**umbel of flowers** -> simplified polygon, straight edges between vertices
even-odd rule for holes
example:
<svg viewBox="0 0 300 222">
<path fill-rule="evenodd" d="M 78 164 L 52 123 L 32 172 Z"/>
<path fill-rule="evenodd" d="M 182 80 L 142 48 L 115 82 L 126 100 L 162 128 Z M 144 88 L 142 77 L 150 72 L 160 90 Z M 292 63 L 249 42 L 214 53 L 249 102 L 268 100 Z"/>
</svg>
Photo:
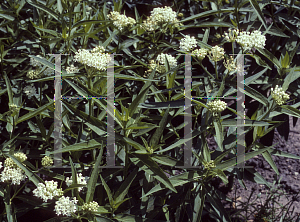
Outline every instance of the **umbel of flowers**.
<svg viewBox="0 0 300 222">
<path fill-rule="evenodd" d="M 166 72 L 165 64 L 165 60 L 167 57 L 167 60 L 171 69 L 176 67 L 177 66 L 177 62 L 176 58 L 171 55 L 163 53 L 162 53 L 158 55 L 156 61 L 152 60 L 150 62 L 150 69 L 147 71 L 150 72 L 156 67 L 156 71 L 159 73 L 163 73 Z"/>
<path fill-rule="evenodd" d="M 278 85 L 276 85 L 275 87 L 275 91 L 272 87 L 271 90 L 271 94 L 273 98 L 278 105 L 282 105 L 283 104 L 290 98 L 288 94 L 284 92 L 282 88 L 278 87 Z"/>
<path fill-rule="evenodd" d="M 239 44 L 246 50 L 250 50 L 253 48 L 264 48 L 266 40 L 266 38 L 260 31 L 256 30 L 251 33 L 249 32 L 244 31 L 240 32 L 239 30 L 235 29 L 229 29 L 229 31 L 228 33 L 224 33 L 223 37 L 229 42 L 233 42 L 235 41 Z"/>
<path fill-rule="evenodd" d="M 31 66 L 32 66 L 36 68 L 33 70 L 28 71 L 27 75 L 26 76 L 30 79 L 36 79 L 45 76 L 51 76 L 53 74 L 54 70 L 48 67 L 42 72 L 42 68 L 43 68 L 42 64 L 37 60 L 33 58 L 30 58 L 30 62 Z M 37 55 L 37 57 L 42 59 L 43 57 L 39 55 Z"/>
<path fill-rule="evenodd" d="M 6 182 L 10 183 L 10 181 L 12 185 L 20 185 L 21 181 L 25 180 L 27 177 L 24 173 L 24 171 L 20 168 L 18 166 L 11 158 L 7 158 L 4 163 L 4 168 L 0 175 L 0 181 L 2 182 Z M 20 161 L 21 163 L 25 161 L 27 158 L 27 156 L 23 153 L 19 152 L 14 154 L 14 157 Z M 0 170 L 2 167 L 2 162 L 1 165 Z"/>
<path fill-rule="evenodd" d="M 83 185 L 87 185 L 87 179 L 86 181 L 85 176 L 84 178 L 80 172 L 78 175 L 77 173 L 77 184 Z M 69 177 L 66 178 L 66 182 L 65 180 L 67 186 L 73 185 L 72 184 L 73 182 L 72 177 L 72 175 L 69 179 Z M 84 187 L 79 187 L 78 189 L 79 193 L 83 188 Z"/>
<path fill-rule="evenodd" d="M 136 23 L 135 19 L 134 19 L 130 17 L 125 16 L 127 15 L 122 15 L 118 12 L 116 11 L 114 11 L 109 14 L 111 15 L 108 15 L 108 18 L 113 21 L 114 26 L 115 26 L 121 31 L 128 27 L 132 27 Z"/>
<path fill-rule="evenodd" d="M 212 115 L 216 117 L 220 114 L 219 113 L 226 109 L 226 103 L 223 101 L 219 100 L 215 100 L 213 101 L 209 101 L 207 104 L 209 112 L 210 111 L 214 114 Z"/>
<path fill-rule="evenodd" d="M 78 52 L 75 53 L 74 60 L 75 62 L 79 62 L 83 64 L 88 66 L 93 67 L 101 71 L 105 71 L 107 68 L 108 63 L 111 61 L 111 57 L 108 53 L 104 53 L 105 50 L 103 46 L 99 46 L 90 51 L 89 51 L 85 49 L 79 49 Z"/>
<path fill-rule="evenodd" d="M 180 44 L 180 48 L 182 51 L 189 52 L 196 47 L 197 47 L 197 42 L 194 36 L 190 37 L 191 36 L 187 35 L 185 37 L 181 39 Z"/>
<path fill-rule="evenodd" d="M 156 30 L 164 24 L 176 23 L 174 25 L 174 27 L 178 27 L 179 26 L 177 17 L 177 13 L 174 11 L 173 11 L 171 7 L 166 6 L 164 7 L 159 8 L 155 8 L 151 11 L 151 15 L 143 22 L 142 28 L 146 30 L 147 31 L 154 31 Z"/>
</svg>

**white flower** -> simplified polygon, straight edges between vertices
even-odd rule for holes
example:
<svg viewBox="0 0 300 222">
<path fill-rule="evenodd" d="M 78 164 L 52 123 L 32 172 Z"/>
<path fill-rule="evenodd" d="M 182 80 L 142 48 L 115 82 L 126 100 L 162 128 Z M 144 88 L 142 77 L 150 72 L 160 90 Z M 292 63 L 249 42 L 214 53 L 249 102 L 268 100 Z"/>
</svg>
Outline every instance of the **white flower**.
<svg viewBox="0 0 300 222">
<path fill-rule="evenodd" d="M 93 212 L 98 211 L 99 205 L 97 202 L 93 201 L 89 203 L 84 203 L 82 207 L 82 210 L 87 211 Z"/>
<path fill-rule="evenodd" d="M 35 89 L 34 84 L 30 84 L 32 85 L 29 85 L 25 87 L 24 87 L 23 91 L 25 91 L 23 92 L 27 94 L 25 95 L 27 95 L 29 99 L 33 96 L 36 95 L 36 87 Z"/>
<path fill-rule="evenodd" d="M 196 56 L 199 60 L 203 60 L 207 54 L 207 51 L 209 50 L 202 48 L 201 49 L 197 49 L 192 52 L 192 54 Z"/>
<path fill-rule="evenodd" d="M 229 59 L 226 59 L 226 63 L 225 60 L 223 63 L 224 65 L 228 70 L 230 72 L 234 70 L 237 70 L 237 67 L 232 56 L 231 55 Z"/>
<path fill-rule="evenodd" d="M 134 19 L 130 17 L 125 16 L 127 15 L 122 15 L 118 12 L 116 11 L 114 11 L 110 13 L 111 14 L 107 16 L 109 19 L 114 21 L 113 24 L 121 31 L 126 27 L 134 25 L 136 23 L 135 19 Z"/>
<path fill-rule="evenodd" d="M 44 156 L 46 157 L 43 157 L 41 163 L 43 164 L 41 165 L 45 167 L 48 166 L 52 166 L 53 164 L 53 159 L 48 156 Z"/>
<path fill-rule="evenodd" d="M 244 31 L 239 33 L 239 36 L 237 36 L 237 43 L 239 43 L 245 50 L 249 49 L 249 50 L 253 48 L 264 48 L 266 40 L 266 37 L 263 35 L 262 35 L 260 31 L 255 30 L 255 31 L 250 34 L 250 32 L 246 32 Z"/>
<path fill-rule="evenodd" d="M 191 36 L 187 35 L 185 37 L 181 39 L 180 44 L 180 49 L 183 51 L 188 52 L 192 50 L 193 48 L 197 47 L 197 42 L 194 36 L 190 37 Z"/>
<path fill-rule="evenodd" d="M 45 181 L 45 184 L 41 183 L 40 182 L 35 190 L 33 190 L 33 194 L 38 197 L 43 199 L 44 202 L 48 202 L 46 201 L 51 200 L 55 197 L 59 197 L 63 195 L 63 192 L 61 188 L 57 189 L 58 184 L 57 182 L 52 180 L 53 181 Z"/>
<path fill-rule="evenodd" d="M 79 69 L 72 64 L 71 66 L 66 68 L 66 72 L 69 73 L 78 73 L 79 71 Z"/>
<path fill-rule="evenodd" d="M 18 165 L 10 158 L 6 158 L 6 160 L 4 162 L 5 166 L 9 168 L 18 168 Z M 27 157 L 26 154 L 25 154 L 21 152 L 18 152 L 14 154 L 14 157 L 20 161 L 21 163 L 25 161 L 26 159 L 27 161 Z"/>
<path fill-rule="evenodd" d="M 272 87 L 271 90 L 271 94 L 273 98 L 278 105 L 282 105 L 283 104 L 290 98 L 288 94 L 283 91 L 283 89 L 278 87 L 278 85 L 276 85 L 275 87 L 275 91 Z"/>
<path fill-rule="evenodd" d="M 77 184 L 83 185 L 87 185 L 87 179 L 86 181 L 85 176 L 84 178 L 80 172 L 78 175 L 77 173 Z M 69 177 L 66 177 L 66 181 L 65 181 L 67 186 L 73 185 L 72 184 L 73 182 L 72 177 L 72 175 L 69 179 Z M 78 189 L 79 193 L 83 188 L 84 187 L 79 187 Z"/>
<path fill-rule="evenodd" d="M 167 54 L 161 53 L 157 58 L 157 63 L 153 60 L 150 61 L 150 70 L 152 70 L 157 66 L 156 70 L 160 73 L 164 73 L 166 71 L 165 66 L 165 58 L 167 58 L 169 65 L 171 69 L 177 66 L 177 62 L 175 57 L 172 56 Z"/>
<path fill-rule="evenodd" d="M 74 61 L 77 62 L 79 62 L 88 66 L 93 67 L 99 70 L 104 71 L 106 70 L 108 64 L 111 60 L 111 56 L 107 53 L 106 54 L 99 52 L 92 53 L 87 50 L 83 49 L 79 49 L 76 53 L 74 57 Z"/>
<path fill-rule="evenodd" d="M 24 173 L 24 171 L 20 168 L 16 168 L 4 167 L 4 169 L 1 174 L 0 177 L 1 182 L 6 182 L 11 181 L 11 184 L 14 185 L 20 185 L 20 182 L 26 179 L 27 177 Z"/>
<path fill-rule="evenodd" d="M 28 71 L 26 76 L 30 79 L 36 79 L 40 77 L 41 76 L 39 70 L 32 70 Z"/>
<path fill-rule="evenodd" d="M 236 40 L 239 33 L 239 30 L 235 29 L 233 29 L 229 28 L 228 33 L 224 33 L 224 35 L 221 35 L 229 42 L 234 42 Z"/>
<path fill-rule="evenodd" d="M 142 28 L 148 31 L 153 31 L 157 29 L 163 24 L 175 23 L 174 26 L 177 27 L 178 25 L 178 21 L 176 12 L 172 10 L 172 8 L 165 6 L 166 7 L 158 8 L 154 8 L 152 12 L 151 10 L 151 14 L 143 23 Z"/>
<path fill-rule="evenodd" d="M 223 101 L 219 100 L 214 100 L 216 101 L 209 101 L 207 104 L 209 111 L 213 112 L 214 117 L 215 116 L 218 116 L 218 112 L 219 113 L 226 109 L 227 104 Z"/>
<path fill-rule="evenodd" d="M 210 60 L 212 60 L 216 62 L 222 60 L 224 57 L 225 52 L 224 49 L 218 46 L 213 46 L 215 47 L 212 47 L 207 56 L 208 56 Z"/>
<path fill-rule="evenodd" d="M 72 201 L 69 199 L 71 198 L 62 196 L 59 200 L 55 202 L 55 210 L 54 210 L 59 217 L 59 215 L 66 216 L 71 216 L 71 213 L 75 213 L 77 210 L 77 205 L 78 199 L 77 201 L 75 196 Z"/>
</svg>

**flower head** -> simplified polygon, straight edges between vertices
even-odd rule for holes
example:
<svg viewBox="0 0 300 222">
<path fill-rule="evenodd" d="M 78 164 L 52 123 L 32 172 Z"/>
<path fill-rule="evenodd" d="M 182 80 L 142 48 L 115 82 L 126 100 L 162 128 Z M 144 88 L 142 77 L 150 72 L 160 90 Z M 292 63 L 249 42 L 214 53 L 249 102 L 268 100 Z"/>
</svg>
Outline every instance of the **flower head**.
<svg viewBox="0 0 300 222">
<path fill-rule="evenodd" d="M 26 76 L 30 79 L 36 79 L 40 77 L 41 75 L 39 70 L 32 70 L 28 71 Z"/>
<path fill-rule="evenodd" d="M 166 6 L 164 7 L 159 8 L 155 8 L 151 11 L 151 15 L 143 22 L 142 28 L 148 31 L 153 31 L 159 28 L 162 24 L 177 23 L 173 26 L 177 27 L 178 26 L 177 22 L 179 22 L 177 18 L 177 13 L 174 11 L 173 11 L 171 7 Z"/>
<path fill-rule="evenodd" d="M 239 33 L 239 35 L 236 40 L 238 44 L 240 44 L 245 50 L 255 48 L 264 48 L 266 40 L 266 36 L 262 35 L 260 31 L 256 30 L 250 34 L 250 32 L 246 32 L 244 31 Z"/>
<path fill-rule="evenodd" d="M 197 47 L 197 42 L 194 36 L 190 37 L 191 36 L 187 35 L 185 37 L 181 39 L 180 44 L 180 48 L 182 51 L 189 52 L 194 48 Z"/>
<path fill-rule="evenodd" d="M 227 104 L 223 101 L 219 100 L 214 100 L 216 101 L 209 101 L 207 104 L 209 111 L 213 112 L 213 116 L 218 116 L 219 113 L 226 109 Z"/>
<path fill-rule="evenodd" d="M 69 199 L 71 198 L 62 196 L 63 197 L 60 197 L 58 201 L 55 202 L 55 211 L 58 216 L 60 215 L 65 216 L 71 216 L 71 213 L 75 213 L 77 210 L 77 205 L 76 205 L 78 201 L 75 196 L 72 201 Z"/>
<path fill-rule="evenodd" d="M 200 49 L 194 49 L 196 50 L 192 51 L 192 54 L 196 56 L 199 60 L 203 60 L 207 54 L 207 49 L 202 48 Z"/>
<path fill-rule="evenodd" d="M 26 95 L 27 95 L 29 99 L 33 96 L 36 95 L 36 89 L 34 85 L 35 84 L 30 84 L 32 85 L 29 85 L 25 87 L 24 88 L 23 90 Z"/>
<path fill-rule="evenodd" d="M 30 65 L 32 65 L 34 67 L 41 68 L 42 67 L 41 63 L 37 60 L 33 58 L 30 58 Z M 35 57 L 44 58 L 42 56 L 38 55 Z"/>
<path fill-rule="evenodd" d="M 82 210 L 87 211 L 94 212 L 98 211 L 99 205 L 97 202 L 93 201 L 89 203 L 84 203 L 82 207 Z"/>
<path fill-rule="evenodd" d="M 229 28 L 228 31 L 228 33 L 225 32 L 224 35 L 221 35 L 229 42 L 234 42 L 236 40 L 239 33 L 239 30 L 235 29 L 233 29 Z"/>
<path fill-rule="evenodd" d="M 33 189 L 33 194 L 38 197 L 43 199 L 44 202 L 48 202 L 46 201 L 51 200 L 55 197 L 59 197 L 63 195 L 63 192 L 61 188 L 57 189 L 58 184 L 57 182 L 52 180 L 53 181 L 45 181 L 45 185 L 44 183 L 39 183 L 36 189 L 34 191 Z"/>
<path fill-rule="evenodd" d="M 80 172 L 78 175 L 77 173 L 77 184 L 83 185 L 87 185 L 87 179 L 86 181 L 85 176 L 84 178 Z M 72 184 L 73 182 L 72 177 L 72 175 L 69 179 L 69 177 L 66 178 L 66 182 L 65 180 L 67 186 L 73 185 Z M 83 188 L 84 187 L 79 187 L 78 189 L 79 193 Z"/>
<path fill-rule="evenodd" d="M 135 19 L 134 19 L 130 17 L 125 16 L 127 15 L 122 15 L 118 12 L 116 11 L 114 11 L 109 14 L 111 15 L 108 15 L 108 18 L 113 21 L 114 21 L 113 23 L 121 32 L 124 28 L 129 27 L 130 27 L 136 23 Z"/>
<path fill-rule="evenodd" d="M 13 158 L 6 158 L 5 162 L 4 163 L 6 167 L 13 168 L 18 168 L 18 165 L 11 159 Z M 20 161 L 21 163 L 25 161 L 26 159 L 27 161 L 27 157 L 26 154 L 25 154 L 21 152 L 18 152 L 14 154 L 14 157 Z"/>
<path fill-rule="evenodd" d="M 160 54 L 159 54 L 156 60 L 156 62 L 153 60 L 150 61 L 150 70 L 153 70 L 157 65 L 157 68 L 156 69 L 158 73 L 162 73 L 166 72 L 165 65 L 165 58 L 167 58 L 167 60 L 171 69 L 177 66 L 177 63 L 176 58 L 171 55 L 162 53 Z"/>
<path fill-rule="evenodd" d="M 12 113 L 18 110 L 19 109 L 17 105 L 15 104 L 9 104 L 9 109 Z"/>
<path fill-rule="evenodd" d="M 278 105 L 282 105 L 283 104 L 290 98 L 288 94 L 283 91 L 283 89 L 278 87 L 278 84 L 277 86 L 276 84 L 275 89 L 274 91 L 272 87 L 271 90 L 271 94 L 273 98 Z"/>
<path fill-rule="evenodd" d="M 224 65 L 228 70 L 230 72 L 237 69 L 237 67 L 232 56 L 231 55 L 229 59 L 226 59 L 226 63 L 225 60 L 223 63 Z"/>
<path fill-rule="evenodd" d="M 207 56 L 208 56 L 210 60 L 212 60 L 216 62 L 222 60 L 224 57 L 225 52 L 224 49 L 218 46 L 213 46 L 215 47 L 212 47 Z"/>
<path fill-rule="evenodd" d="M 24 173 L 24 171 L 20 168 L 13 168 L 6 166 L 0 175 L 0 181 L 3 182 L 11 182 L 12 185 L 20 185 L 20 182 L 26 179 L 27 177 Z"/>
<path fill-rule="evenodd" d="M 99 51 L 98 48 L 95 50 L 90 52 L 87 50 L 83 49 L 79 49 L 77 53 L 76 51 L 74 58 L 74 61 L 79 62 L 88 66 L 93 67 L 101 71 L 105 71 L 107 67 L 107 66 L 111 60 L 111 56 L 107 53 L 106 54 Z"/>
<path fill-rule="evenodd" d="M 42 159 L 41 164 L 42 162 L 42 166 L 46 167 L 47 166 L 52 166 L 53 164 L 53 159 L 48 156 L 44 156 Z"/>
<path fill-rule="evenodd" d="M 69 73 L 78 73 L 79 71 L 79 69 L 72 64 L 72 65 L 66 68 L 66 72 Z"/>
</svg>

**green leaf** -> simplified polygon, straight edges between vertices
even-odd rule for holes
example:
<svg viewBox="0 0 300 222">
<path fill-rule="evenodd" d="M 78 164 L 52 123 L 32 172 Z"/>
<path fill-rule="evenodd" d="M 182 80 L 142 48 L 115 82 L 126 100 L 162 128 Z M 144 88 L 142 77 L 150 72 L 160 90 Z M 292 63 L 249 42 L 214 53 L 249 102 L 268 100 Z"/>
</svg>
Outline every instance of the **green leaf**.
<svg viewBox="0 0 300 222">
<path fill-rule="evenodd" d="M 288 53 L 286 50 L 286 53 L 284 57 L 281 61 L 281 64 L 282 68 L 289 68 L 290 60 L 290 58 Z"/>
<path fill-rule="evenodd" d="M 1 17 L 8 20 L 12 21 L 16 20 L 14 19 L 16 18 L 9 15 L 5 14 L 5 11 L 0 11 L 0 17 Z"/>
<path fill-rule="evenodd" d="M 243 162 L 238 162 L 236 157 L 235 157 L 221 163 L 217 164 L 216 165 L 217 168 L 223 170 L 223 171 L 229 168 L 238 164 L 242 163 Z M 256 151 L 245 153 L 245 161 L 246 161 L 264 152 L 274 146 L 276 145 L 274 143 L 274 145 L 270 147 L 266 147 L 258 150 L 259 151 Z"/>
<path fill-rule="evenodd" d="M 171 176 L 169 179 L 172 184 L 174 187 L 181 186 L 187 183 L 189 183 L 196 180 L 197 179 L 201 178 L 203 176 L 202 173 L 195 171 L 188 171 L 190 172 L 185 172 L 181 174 L 175 176 Z M 139 199 L 141 199 L 154 193 L 162 190 L 166 189 L 166 186 L 164 184 L 160 183 L 161 184 L 158 184 L 154 187 L 146 194 Z"/>
<path fill-rule="evenodd" d="M 294 81 L 298 79 L 300 77 L 300 73 L 299 71 L 295 72 L 295 70 L 296 66 L 294 66 L 290 71 L 290 73 L 285 77 L 282 87 L 283 91 L 287 91 L 287 88 L 288 90 L 290 84 Z"/>
<path fill-rule="evenodd" d="M 209 27 L 223 27 L 234 28 L 234 27 L 231 23 L 225 22 L 201 22 L 201 23 L 196 25 L 192 24 L 194 25 L 187 25 L 179 27 L 181 28 L 185 28 L 183 29 L 192 28 Z M 206 41 L 205 43 L 207 43 Z"/>
<path fill-rule="evenodd" d="M 124 137 L 123 139 L 124 141 L 138 150 L 146 151 L 144 152 L 146 153 L 147 151 L 145 148 L 145 147 L 138 143 L 134 141 L 127 137 Z"/>
<path fill-rule="evenodd" d="M 138 95 L 132 102 L 129 106 L 128 111 L 129 109 L 129 117 L 133 117 L 133 114 L 138 111 L 138 105 L 142 102 L 144 102 L 146 98 L 145 98 L 147 93 L 150 86 L 150 85 L 143 90 L 143 91 L 138 94 Z"/>
<path fill-rule="evenodd" d="M 129 80 L 142 81 L 148 81 L 157 82 L 160 80 L 151 80 L 139 77 L 132 76 L 120 74 L 114 74 L 115 79 L 116 78 Z"/>
<path fill-rule="evenodd" d="M 224 138 L 223 137 L 223 128 L 221 123 L 220 120 L 217 120 L 213 121 L 213 123 L 215 128 L 216 134 L 216 141 L 218 145 L 222 152 L 223 150 L 223 142 Z"/>
<path fill-rule="evenodd" d="M 89 25 L 93 24 L 104 23 L 109 23 L 112 21 L 106 20 L 83 20 L 85 21 L 80 21 L 76 23 L 72 26 L 72 29 L 79 26 Z"/>
<path fill-rule="evenodd" d="M 176 189 L 175 189 L 170 181 L 166 175 L 163 171 L 154 160 L 151 159 L 150 155 L 146 154 L 141 154 L 133 153 L 132 155 L 136 157 L 145 165 L 152 171 L 154 177 L 164 184 L 165 186 L 174 192 L 177 193 Z"/>
<path fill-rule="evenodd" d="M 57 150 L 49 152 L 49 154 L 63 153 L 66 152 L 75 151 L 90 150 L 98 148 L 102 146 L 102 141 L 106 141 L 106 139 L 104 138 L 96 138 L 98 139 L 94 139 L 86 141 L 81 143 L 77 143 L 72 145 L 67 146 L 60 150 Z"/>
<path fill-rule="evenodd" d="M 266 24 L 266 20 L 265 22 L 264 16 L 259 6 L 259 5 L 256 0 L 250 0 L 250 2 L 256 13 L 263 24 L 266 30 L 267 29 L 268 29 L 267 25 Z"/>
<path fill-rule="evenodd" d="M 300 118 L 300 110 L 297 109 L 289 105 L 281 105 L 281 112 L 285 114 L 299 118 Z"/>
<path fill-rule="evenodd" d="M 252 98 L 258 101 L 264 105 L 264 106 L 268 107 L 268 101 L 266 97 L 259 92 L 252 88 L 246 85 L 244 86 L 245 92 L 245 94 L 251 98 Z M 239 88 L 239 90 L 243 91 L 243 89 Z"/>
<path fill-rule="evenodd" d="M 102 182 L 103 187 L 104 185 L 104 189 L 105 189 L 109 199 L 110 207 L 111 205 L 112 209 L 114 204 L 112 194 L 110 189 L 102 177 L 101 174 L 99 175 Z"/>
<path fill-rule="evenodd" d="M 41 113 L 50 106 L 52 106 L 54 102 L 53 99 L 52 101 L 40 107 L 34 111 L 32 112 L 30 112 L 24 115 L 19 118 L 18 119 L 16 123 L 17 124 L 18 124 L 26 120 L 33 118 L 35 116 L 40 114 Z"/>
<path fill-rule="evenodd" d="M 44 32 L 48 33 L 56 37 L 59 37 L 56 31 L 48 29 L 45 29 L 37 27 L 35 28 L 37 29 Z"/>
<path fill-rule="evenodd" d="M 156 220 L 158 219 L 145 218 L 139 217 L 135 215 L 122 214 L 118 214 L 113 218 L 121 222 L 164 222 L 166 221 Z"/>
<path fill-rule="evenodd" d="M 12 155 L 8 154 L 9 157 L 16 163 L 18 167 L 22 169 L 25 173 L 26 175 L 29 179 L 31 181 L 36 185 L 34 186 L 38 186 L 39 183 L 43 183 L 43 180 L 25 166 L 16 158 Z"/>
<path fill-rule="evenodd" d="M 246 119 L 244 120 L 245 122 L 245 124 L 237 124 L 237 119 L 225 119 L 227 120 L 223 120 L 222 123 L 223 126 L 239 126 L 237 127 L 246 126 L 261 126 L 272 125 L 268 123 L 263 121 L 258 121 Z"/>
<path fill-rule="evenodd" d="M 198 19 L 204 17 L 210 17 L 208 16 L 220 13 L 230 12 L 234 12 L 233 7 L 232 9 L 228 9 L 212 10 L 204 12 L 194 15 L 188 17 L 180 21 L 182 23 L 193 20 Z"/>
<path fill-rule="evenodd" d="M 159 126 L 156 130 L 152 137 L 151 136 L 150 145 L 151 149 L 155 149 L 153 148 L 158 144 L 161 137 L 166 126 L 168 118 L 169 112 L 169 106 L 165 111 L 164 115 L 159 124 Z"/>
<path fill-rule="evenodd" d="M 128 176 L 116 192 L 114 196 L 114 201 L 115 205 L 119 203 L 124 200 L 124 199 L 128 192 L 131 184 L 137 175 L 138 169 L 139 168 L 135 168 Z"/>
<path fill-rule="evenodd" d="M 13 94 L 11 85 L 10 81 L 7 76 L 5 72 L 3 73 L 7 89 L 9 100 L 9 104 L 13 104 Z"/>
<path fill-rule="evenodd" d="M 61 17 L 48 7 L 44 6 L 45 5 L 35 3 L 30 0 L 26 0 L 27 2 L 28 3 L 33 6 L 37 8 L 42 10 L 47 13 L 54 18 L 59 22 L 61 23 L 60 18 Z"/>
<path fill-rule="evenodd" d="M 100 170 L 100 166 L 102 158 L 103 158 L 103 154 L 104 146 L 102 145 L 100 149 L 100 150 L 99 154 L 97 158 L 94 166 L 89 180 L 87 184 L 87 190 L 86 199 L 86 203 L 93 201 L 93 199 L 95 191 L 97 181 Z"/>
<path fill-rule="evenodd" d="M 264 152 L 263 151 L 262 155 L 265 159 L 270 165 L 276 173 L 279 177 L 279 172 L 277 167 L 273 159 L 272 160 L 272 156 L 271 156 L 269 151 L 268 150 Z"/>
<path fill-rule="evenodd" d="M 270 66 L 264 61 L 260 58 L 260 56 L 253 54 L 254 55 L 251 54 L 247 54 L 249 55 L 256 60 L 256 63 L 260 66 L 264 67 L 270 70 L 272 70 Z"/>
<path fill-rule="evenodd" d="M 57 10 L 58 10 L 61 15 L 63 10 L 63 9 L 62 5 L 61 0 L 57 0 Z"/>
<path fill-rule="evenodd" d="M 257 52 L 258 51 L 268 59 L 279 69 L 281 69 L 282 68 L 280 63 L 276 57 L 275 57 L 273 53 L 270 52 L 266 49 L 261 48 L 257 48 Z"/>
<path fill-rule="evenodd" d="M 245 85 L 248 85 L 257 79 L 261 76 L 266 72 L 268 68 L 265 68 L 265 69 L 254 75 L 249 77 L 246 79 L 245 80 Z"/>
</svg>

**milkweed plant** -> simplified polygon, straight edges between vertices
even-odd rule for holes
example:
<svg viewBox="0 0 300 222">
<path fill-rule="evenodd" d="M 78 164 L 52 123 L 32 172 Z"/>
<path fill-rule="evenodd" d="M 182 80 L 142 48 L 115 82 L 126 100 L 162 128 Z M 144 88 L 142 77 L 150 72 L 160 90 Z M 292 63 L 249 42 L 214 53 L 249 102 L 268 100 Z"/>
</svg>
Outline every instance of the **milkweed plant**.
<svg viewBox="0 0 300 222">
<path fill-rule="evenodd" d="M 225 209 L 221 201 L 223 195 L 213 183 L 220 183 L 230 188 L 233 178 L 242 184 L 244 172 L 259 183 L 270 187 L 270 183 L 254 169 L 236 167 L 237 127 L 244 127 L 245 139 L 245 161 L 261 154 L 278 175 L 278 169 L 271 156 L 286 156 L 287 154 L 263 143 L 261 139 L 277 130 L 283 137 L 288 131 L 283 124 L 286 116 L 292 116 L 296 123 L 300 116 L 299 73 L 299 2 L 259 0 L 239 1 L 154 1 L 150 4 L 145 1 L 93 1 L 64 1 L 7 0 L 1 1 L 0 52 L 1 73 L 0 82 L 0 132 L 0 195 L 1 221 L 150 221 L 233 221 L 233 213 Z M 190 101 L 190 139 L 186 139 L 186 118 L 189 114 L 185 105 L 185 101 Z M 57 95 L 54 84 L 61 84 L 61 104 L 56 104 L 53 95 Z M 213 137 L 217 145 L 216 150 L 209 147 L 207 141 L 208 136 Z M 109 115 L 114 117 L 113 136 L 109 132 Z M 243 87 L 237 87 L 238 76 L 244 76 Z M 237 125 L 237 118 L 243 119 L 244 125 Z M 289 158 L 299 159 L 296 154 L 288 154 Z M 238 100 L 242 92 L 246 101 Z M 244 110 L 237 110 L 241 102 Z M 114 139 L 114 144 L 108 144 L 109 139 Z M 189 70 L 191 74 L 190 79 L 186 76 Z M 114 147 L 112 154 L 110 146 Z"/>
</svg>

